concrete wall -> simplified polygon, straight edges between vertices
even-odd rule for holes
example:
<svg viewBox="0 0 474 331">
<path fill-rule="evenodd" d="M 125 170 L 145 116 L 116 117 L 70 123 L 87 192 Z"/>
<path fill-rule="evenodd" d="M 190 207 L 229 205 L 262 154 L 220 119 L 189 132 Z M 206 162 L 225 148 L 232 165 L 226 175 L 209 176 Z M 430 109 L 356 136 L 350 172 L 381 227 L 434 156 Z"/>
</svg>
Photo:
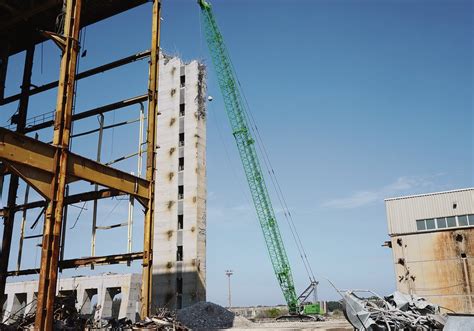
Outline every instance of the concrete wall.
<svg viewBox="0 0 474 331">
<path fill-rule="evenodd" d="M 205 279 L 206 265 L 205 261 L 206 239 L 206 163 L 205 154 L 206 132 L 204 67 L 195 61 L 185 64 L 179 58 L 162 58 L 160 64 L 160 84 L 158 129 L 157 174 L 155 229 L 154 243 L 153 292 L 153 305 L 172 309 L 185 307 L 205 299 Z M 184 166 L 179 162 L 184 159 Z M 182 186 L 182 193 L 178 190 Z M 179 112 L 184 109 L 184 114 Z"/>
<path fill-rule="evenodd" d="M 96 276 L 81 276 L 77 277 L 60 279 L 58 285 L 57 294 L 74 295 L 76 299 L 76 309 L 83 314 L 91 314 L 95 305 L 101 305 L 97 315 L 103 318 L 110 317 L 121 318 L 126 317 L 135 322 L 139 310 L 141 283 L 141 274 L 105 274 Z M 10 313 L 25 314 L 32 312 L 36 309 L 36 304 L 38 281 L 24 281 L 26 282 L 7 283 L 6 288 L 7 301 L 2 316 L 2 321 L 7 318 Z M 112 302 L 117 295 L 120 295 L 121 302 L 118 315 L 112 316 Z"/>
<path fill-rule="evenodd" d="M 435 193 L 425 195 L 386 200 L 387 211 L 397 288 L 400 292 L 416 294 L 425 297 L 430 301 L 458 313 L 474 313 L 473 301 L 474 255 L 474 227 L 470 224 L 461 226 L 459 217 L 453 218 L 457 223 L 452 227 L 418 230 L 416 226 L 416 220 L 432 219 L 436 223 L 438 218 L 474 214 L 474 204 L 473 189 Z"/>
</svg>

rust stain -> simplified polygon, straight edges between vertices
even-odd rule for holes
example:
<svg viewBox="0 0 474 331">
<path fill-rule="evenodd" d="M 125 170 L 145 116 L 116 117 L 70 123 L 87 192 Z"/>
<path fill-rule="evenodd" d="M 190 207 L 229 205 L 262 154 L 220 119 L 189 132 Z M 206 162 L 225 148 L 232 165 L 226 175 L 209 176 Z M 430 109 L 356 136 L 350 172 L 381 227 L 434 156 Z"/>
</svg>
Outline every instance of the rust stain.
<svg viewBox="0 0 474 331">
<path fill-rule="evenodd" d="M 167 236 L 169 241 L 172 237 L 173 235 L 173 230 L 169 230 L 168 232 L 167 230 Z"/>
<path fill-rule="evenodd" d="M 174 172 L 169 172 L 168 177 L 169 181 L 173 181 L 172 180 L 174 176 Z"/>
<path fill-rule="evenodd" d="M 195 230 L 196 230 L 194 226 L 192 227 L 191 228 L 191 232 L 195 232 Z"/>
<path fill-rule="evenodd" d="M 175 147 L 171 147 L 169 151 L 169 155 L 172 156 L 176 149 Z"/>
<path fill-rule="evenodd" d="M 171 200 L 169 202 L 168 200 L 167 207 L 169 210 L 173 207 L 173 206 L 175 202 Z"/>
<path fill-rule="evenodd" d="M 166 267 L 167 269 L 171 269 L 173 265 L 173 263 L 171 262 L 167 262 Z"/>
<path fill-rule="evenodd" d="M 174 118 L 171 118 L 169 125 L 170 127 L 174 125 L 173 124 L 176 122 L 176 118 L 172 117 Z"/>
<path fill-rule="evenodd" d="M 432 244 L 432 256 L 423 256 L 423 260 L 427 261 L 422 269 L 426 270 L 428 268 L 434 271 L 430 273 L 424 273 L 424 281 L 433 289 L 428 294 L 438 296 L 437 301 L 442 306 L 457 312 L 472 312 L 469 302 L 468 297 L 469 290 L 468 286 L 471 286 L 474 275 L 469 259 L 474 255 L 473 244 L 474 229 L 457 229 L 453 231 L 442 231 L 430 234 L 433 238 L 432 242 L 428 241 L 427 244 Z M 464 263 L 466 263 L 467 275 L 464 268 Z M 420 292 L 421 296 L 426 293 Z"/>
</svg>

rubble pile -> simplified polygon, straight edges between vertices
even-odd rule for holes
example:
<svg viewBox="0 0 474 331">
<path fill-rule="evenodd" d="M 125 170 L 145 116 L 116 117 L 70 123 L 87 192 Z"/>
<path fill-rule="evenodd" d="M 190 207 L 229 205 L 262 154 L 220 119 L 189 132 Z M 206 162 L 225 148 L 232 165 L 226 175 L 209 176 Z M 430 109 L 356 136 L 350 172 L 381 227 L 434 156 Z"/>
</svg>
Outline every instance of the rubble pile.
<svg viewBox="0 0 474 331">
<path fill-rule="evenodd" d="M 82 314 L 75 308 L 75 298 L 71 296 L 58 296 L 55 301 L 54 318 L 54 330 L 83 330 L 87 331 L 100 330 L 134 330 L 142 329 L 162 331 L 187 331 L 189 329 L 176 320 L 175 314 L 166 309 L 159 309 L 156 314 L 141 321 L 134 323 L 129 318 L 101 318 L 99 313 L 101 309 L 101 305 L 96 305 L 92 314 Z M 0 323 L 0 331 L 26 330 L 33 328 L 35 317 L 34 308 L 33 312 L 25 315 L 19 312 L 10 314 L 4 323 Z M 25 307 L 20 310 L 24 311 Z"/>
<path fill-rule="evenodd" d="M 166 309 L 159 308 L 157 314 L 146 318 L 142 321 L 135 323 L 130 326 L 130 330 L 141 329 L 147 329 L 163 331 L 169 331 L 173 330 L 180 331 L 185 331 L 190 330 L 185 326 L 176 320 L 175 314 Z M 123 325 L 122 328 L 127 329 Z"/>
<path fill-rule="evenodd" d="M 75 307 L 75 301 L 74 297 L 60 295 L 56 297 L 54 305 L 54 330 L 82 330 L 86 324 L 87 320 L 87 317 L 79 314 Z M 0 330 L 20 330 L 29 329 L 33 327 L 36 314 L 34 309 L 30 307 L 30 313 L 25 314 L 21 313 L 28 309 L 28 305 L 23 307 L 17 312 L 13 312 L 5 319 L 5 323 L 0 323 Z"/>
<path fill-rule="evenodd" d="M 383 298 L 370 291 L 347 291 L 340 292 L 343 296 L 344 313 L 348 321 L 357 329 L 362 330 L 393 330 L 408 329 L 425 330 L 442 329 L 445 323 L 445 319 L 441 314 L 438 306 L 428 302 L 423 298 L 413 295 L 404 294 L 400 292 L 394 292 L 393 294 Z M 369 292 L 372 294 L 370 298 L 362 298 L 356 295 L 355 292 Z"/>
<path fill-rule="evenodd" d="M 179 310 L 177 314 L 177 320 L 189 328 L 194 329 L 214 329 L 229 328 L 233 326 L 235 314 L 232 312 L 216 304 L 209 302 L 199 302 L 191 306 Z"/>
</svg>

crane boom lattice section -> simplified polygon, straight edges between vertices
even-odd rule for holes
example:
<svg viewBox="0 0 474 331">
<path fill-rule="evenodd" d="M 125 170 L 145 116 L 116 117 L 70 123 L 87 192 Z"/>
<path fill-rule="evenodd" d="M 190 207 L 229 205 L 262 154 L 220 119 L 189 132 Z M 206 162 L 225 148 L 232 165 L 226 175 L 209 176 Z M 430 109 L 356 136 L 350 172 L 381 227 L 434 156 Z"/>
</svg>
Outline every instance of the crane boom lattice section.
<svg viewBox="0 0 474 331">
<path fill-rule="evenodd" d="M 201 0 L 199 2 L 203 16 L 206 38 L 222 94 L 226 110 L 242 162 L 245 174 L 248 182 L 258 218 L 262 229 L 265 241 L 276 276 L 291 313 L 297 311 L 298 302 L 289 261 L 283 243 L 278 225 L 255 147 L 255 142 L 249 129 L 249 123 L 246 113 L 246 108 L 228 52 L 209 3 Z"/>
</svg>

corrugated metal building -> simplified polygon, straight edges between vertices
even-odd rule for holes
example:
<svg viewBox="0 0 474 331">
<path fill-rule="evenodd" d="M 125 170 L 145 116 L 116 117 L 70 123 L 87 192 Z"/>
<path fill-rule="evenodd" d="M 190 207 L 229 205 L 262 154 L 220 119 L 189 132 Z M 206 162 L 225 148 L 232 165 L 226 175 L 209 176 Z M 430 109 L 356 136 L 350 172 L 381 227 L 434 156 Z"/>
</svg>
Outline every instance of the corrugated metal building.
<svg viewBox="0 0 474 331">
<path fill-rule="evenodd" d="M 389 232 L 397 283 L 397 289 L 402 292 L 420 295 L 445 308 L 460 313 L 474 313 L 473 305 L 474 261 L 474 188 L 467 188 L 458 190 L 394 198 L 385 200 Z"/>
</svg>

